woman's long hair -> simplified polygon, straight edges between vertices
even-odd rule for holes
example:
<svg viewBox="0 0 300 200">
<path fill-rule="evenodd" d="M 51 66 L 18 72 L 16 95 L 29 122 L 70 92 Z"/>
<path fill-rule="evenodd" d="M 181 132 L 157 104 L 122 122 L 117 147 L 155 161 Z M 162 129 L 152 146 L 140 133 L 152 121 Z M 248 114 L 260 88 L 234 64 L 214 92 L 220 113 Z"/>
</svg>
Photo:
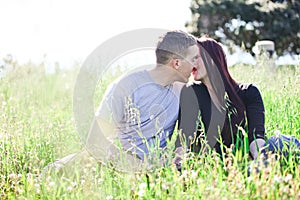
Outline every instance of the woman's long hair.
<svg viewBox="0 0 300 200">
<path fill-rule="evenodd" d="M 200 49 L 200 53 L 204 63 L 210 81 L 213 89 L 219 101 L 224 102 L 221 104 L 225 104 L 226 114 L 227 118 L 226 119 L 222 130 L 226 133 L 234 134 L 238 131 L 237 126 L 241 125 L 244 121 L 245 117 L 245 107 L 243 103 L 237 94 L 239 90 L 239 86 L 237 82 L 233 79 L 229 73 L 225 54 L 222 47 L 219 43 L 212 39 L 206 36 L 198 39 L 198 46 Z M 223 87 L 225 89 L 219 89 Z"/>
</svg>

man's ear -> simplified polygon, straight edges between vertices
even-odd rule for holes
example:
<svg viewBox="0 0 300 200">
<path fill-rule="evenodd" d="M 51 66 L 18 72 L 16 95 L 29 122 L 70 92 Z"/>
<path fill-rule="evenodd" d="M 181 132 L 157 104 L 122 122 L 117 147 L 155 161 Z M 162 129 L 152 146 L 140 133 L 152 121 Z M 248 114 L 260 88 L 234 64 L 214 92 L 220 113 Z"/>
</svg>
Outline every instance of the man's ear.
<svg viewBox="0 0 300 200">
<path fill-rule="evenodd" d="M 173 68 L 177 70 L 177 68 L 178 70 L 180 65 L 178 64 L 180 64 L 180 60 L 176 58 L 172 58 L 171 63 Z"/>
</svg>

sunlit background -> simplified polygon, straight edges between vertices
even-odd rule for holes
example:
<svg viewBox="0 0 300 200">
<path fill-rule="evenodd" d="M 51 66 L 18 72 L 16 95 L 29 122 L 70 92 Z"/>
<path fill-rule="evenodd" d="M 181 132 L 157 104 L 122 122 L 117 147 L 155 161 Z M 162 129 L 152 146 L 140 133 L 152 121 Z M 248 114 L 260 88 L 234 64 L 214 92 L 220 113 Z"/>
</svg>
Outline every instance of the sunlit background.
<svg viewBox="0 0 300 200">
<path fill-rule="evenodd" d="M 1 31 L 0 36 L 0 56 L 2 57 L 9 53 L 13 55 L 20 63 L 30 60 L 34 62 L 40 62 L 44 59 L 50 62 L 57 61 L 64 65 L 68 65 L 74 61 L 81 61 L 85 59 L 89 53 L 104 41 L 117 34 L 139 28 L 185 29 L 184 24 L 190 17 L 189 0 L 153 0 L 149 1 L 139 0 L 128 0 L 130 1 L 118 0 L 111 1 L 103 0 L 42 0 L 12 0 L 8 1 L 0 1 L 0 17 Z"/>
<path fill-rule="evenodd" d="M 98 46 L 107 39 L 124 32 L 140 28 L 150 28 L 177 29 L 186 30 L 184 25 L 191 18 L 190 5 L 191 0 L 115 0 L 111 1 L 105 0 L 13 0 L 8 1 L 0 0 L 0 60 L 9 54 L 21 64 L 29 62 L 38 63 L 44 62 L 49 66 L 59 63 L 60 68 L 70 68 L 76 63 L 82 63 L 87 56 Z M 150 51 L 129 56 L 123 62 L 130 65 L 137 64 L 141 61 L 148 63 L 154 61 L 154 57 Z M 234 55 L 227 55 L 229 64 L 230 65 L 241 61 L 250 63 L 254 63 L 254 57 L 238 50 Z M 292 58 L 286 57 L 283 60 L 293 62 Z M 282 59 L 276 62 L 281 62 Z"/>
</svg>

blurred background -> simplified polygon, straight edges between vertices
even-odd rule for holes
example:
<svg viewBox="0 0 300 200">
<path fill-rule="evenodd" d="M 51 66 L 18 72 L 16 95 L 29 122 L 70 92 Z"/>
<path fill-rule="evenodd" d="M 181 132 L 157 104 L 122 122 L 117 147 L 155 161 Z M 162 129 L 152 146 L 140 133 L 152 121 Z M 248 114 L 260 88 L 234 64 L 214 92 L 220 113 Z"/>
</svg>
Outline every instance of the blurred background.
<svg viewBox="0 0 300 200">
<path fill-rule="evenodd" d="M 1 0 L 0 5 L 0 71 L 5 71 L 10 65 L 31 63 L 38 64 L 43 63 L 50 74 L 56 67 L 67 69 L 82 63 L 89 54 L 103 42 L 112 37 L 121 33 L 135 29 L 144 28 L 180 29 L 198 36 L 208 34 L 224 44 L 229 66 L 239 63 L 255 64 L 255 55 L 253 48 L 256 42 L 262 40 L 269 40 L 274 42 L 274 51 L 272 55 L 277 65 L 299 63 L 300 45 L 300 2 L 295 0 L 262 0 L 258 1 L 254 0 L 241 1 L 237 0 L 229 0 L 225 1 L 213 0 L 204 1 L 200 0 L 130 0 L 126 1 L 118 0 L 111 1 L 101 0 L 66 0 L 62 1 L 56 0 L 13 0 L 7 1 Z M 127 56 L 118 61 L 117 64 L 135 65 L 155 63 L 153 52 L 147 51 Z"/>
</svg>

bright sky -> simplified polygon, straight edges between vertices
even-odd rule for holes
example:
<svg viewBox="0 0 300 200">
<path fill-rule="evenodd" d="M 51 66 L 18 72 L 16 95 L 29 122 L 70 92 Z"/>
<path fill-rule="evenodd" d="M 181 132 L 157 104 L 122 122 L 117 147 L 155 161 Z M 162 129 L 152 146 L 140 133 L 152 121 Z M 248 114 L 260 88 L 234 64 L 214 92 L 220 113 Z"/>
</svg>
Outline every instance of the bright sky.
<svg viewBox="0 0 300 200">
<path fill-rule="evenodd" d="M 68 64 L 74 61 L 82 62 L 93 50 L 106 40 L 114 36 L 124 32 L 139 28 L 149 28 L 178 29 L 185 30 L 184 25 L 190 18 L 191 14 L 189 8 L 191 0 L 104 0 L 6 0 L 0 0 L 0 60 L 10 52 L 20 63 L 29 61 L 38 62 L 43 60 L 45 54 L 47 61 L 58 61 L 62 64 Z"/>
</svg>

